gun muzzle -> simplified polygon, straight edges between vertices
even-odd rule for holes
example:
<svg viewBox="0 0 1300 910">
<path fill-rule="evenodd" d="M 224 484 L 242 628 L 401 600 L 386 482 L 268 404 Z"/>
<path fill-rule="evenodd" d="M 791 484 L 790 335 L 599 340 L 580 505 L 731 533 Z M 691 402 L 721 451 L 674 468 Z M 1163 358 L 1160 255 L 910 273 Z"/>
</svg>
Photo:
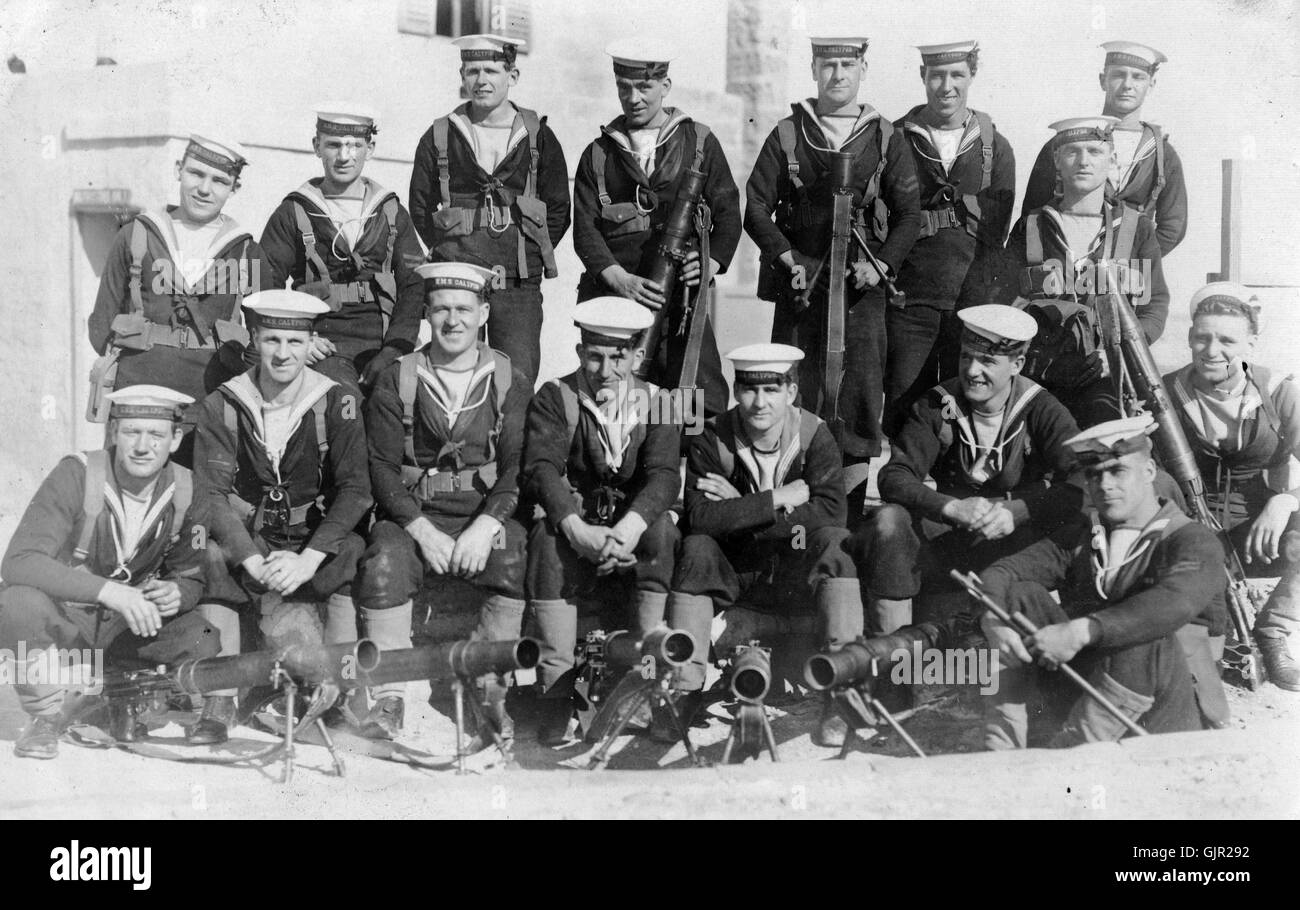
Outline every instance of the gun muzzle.
<svg viewBox="0 0 1300 910">
<path fill-rule="evenodd" d="M 730 677 L 730 687 L 733 694 L 741 703 L 752 704 L 763 704 L 770 687 L 772 674 L 770 652 L 763 648 L 752 645 L 738 647 L 733 658 Z"/>
<path fill-rule="evenodd" d="M 657 664 L 662 663 L 672 667 L 679 667 L 690 661 L 695 651 L 695 641 L 689 631 L 665 629 L 653 630 L 642 639 L 637 640 L 633 632 L 621 631 L 611 633 L 605 640 L 605 659 L 609 666 L 624 669 L 639 665 L 645 657 L 651 657 Z"/>
<path fill-rule="evenodd" d="M 854 158 L 853 153 L 836 152 L 831 155 L 829 173 L 830 181 L 836 192 L 851 192 L 853 185 L 852 173 Z"/>
<path fill-rule="evenodd" d="M 540 657 L 540 644 L 530 637 L 515 640 L 497 641 L 459 641 L 381 652 L 377 667 L 367 672 L 358 684 L 366 686 L 407 681 L 461 678 L 474 678 L 493 673 L 501 674 L 518 669 L 530 669 L 536 666 Z"/>
<path fill-rule="evenodd" d="M 294 646 L 282 651 L 263 651 L 231 656 L 182 661 L 172 675 L 178 687 L 187 694 L 200 695 L 208 692 L 270 684 L 274 667 L 279 663 L 291 676 L 305 683 L 338 682 L 344 683 L 375 668 L 379 662 L 380 649 L 367 638 L 355 642 L 326 646 L 303 647 Z"/>
<path fill-rule="evenodd" d="M 923 648 L 941 647 L 949 634 L 948 630 L 930 622 L 902 628 L 891 634 L 872 638 L 862 638 L 846 644 L 841 650 L 814 655 L 807 660 L 804 667 L 804 679 L 811 689 L 821 691 L 857 685 L 876 675 L 885 674 L 898 651 L 908 652 L 918 644 Z"/>
</svg>

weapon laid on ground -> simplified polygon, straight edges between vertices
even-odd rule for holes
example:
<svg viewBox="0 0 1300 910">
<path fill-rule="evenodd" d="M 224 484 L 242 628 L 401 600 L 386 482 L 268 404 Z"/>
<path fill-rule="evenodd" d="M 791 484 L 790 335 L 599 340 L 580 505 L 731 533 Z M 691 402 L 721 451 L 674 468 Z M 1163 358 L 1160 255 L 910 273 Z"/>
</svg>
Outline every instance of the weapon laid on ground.
<svg viewBox="0 0 1300 910">
<path fill-rule="evenodd" d="M 692 659 L 696 646 L 692 635 L 686 631 L 660 628 L 639 639 L 629 631 L 591 632 L 576 650 L 580 666 L 575 687 L 579 704 L 578 717 L 584 740 L 598 744 L 589 761 L 589 769 L 600 770 L 606 768 L 613 743 L 629 723 L 648 706 L 667 711 L 694 765 L 701 764 L 676 705 L 676 683 L 679 669 Z"/>
<path fill-rule="evenodd" d="M 731 732 L 726 742 L 722 757 L 722 764 L 730 763 L 734 746 L 739 746 L 741 760 L 750 755 L 757 758 L 765 746 L 769 751 L 773 761 L 779 761 L 774 735 L 767 717 L 764 703 L 770 687 L 772 674 L 770 649 L 760 647 L 756 640 L 736 646 L 731 655 L 727 676 L 728 687 L 738 704 Z"/>
<path fill-rule="evenodd" d="M 102 698 L 90 697 L 76 706 L 68 720 L 87 722 L 98 709 L 107 707 L 110 742 L 83 737 L 90 745 L 118 745 L 143 755 L 187 763 L 232 764 L 268 761 L 283 757 L 282 783 L 291 781 L 295 761 L 294 738 L 311 726 L 315 726 L 330 752 L 336 773 L 341 777 L 346 771 L 321 718 L 352 680 L 378 665 L 380 650 L 371 641 L 365 640 L 331 646 L 296 644 L 274 651 L 262 651 L 232 656 L 186 660 L 172 668 L 161 666 L 106 674 Z M 243 720 L 257 710 L 283 698 L 285 723 L 278 742 L 252 753 L 229 756 L 199 754 L 183 755 L 140 741 L 147 733 L 142 720 L 165 713 L 168 697 L 177 694 L 194 696 L 238 687 L 254 690 L 244 707 Z M 311 693 L 299 719 L 299 688 L 308 688 Z"/>
<path fill-rule="evenodd" d="M 1255 691 L 1264 681 L 1262 660 L 1251 634 L 1256 606 L 1252 601 L 1243 567 L 1229 537 L 1210 509 L 1205 494 L 1205 487 L 1190 444 L 1163 382 L 1135 313 L 1119 294 L 1113 264 L 1108 264 L 1105 272 L 1109 293 L 1106 302 L 1118 328 L 1123 356 L 1122 363 L 1111 365 L 1117 374 L 1127 375 L 1131 390 L 1125 402 L 1125 411 L 1130 415 L 1143 408 L 1151 412 L 1158 425 L 1153 437 L 1160 463 L 1179 485 L 1195 519 L 1216 534 L 1224 553 L 1228 610 L 1237 641 L 1228 643 L 1221 663 L 1230 678 Z M 1119 380 L 1122 394 L 1125 380 Z"/>
<path fill-rule="evenodd" d="M 647 332 L 644 346 L 645 354 L 637 375 L 643 379 L 657 379 L 652 374 L 666 320 L 678 294 L 681 272 L 687 257 L 698 211 L 702 204 L 705 173 L 693 168 L 687 168 L 661 233 L 654 257 L 645 271 L 644 277 L 660 286 L 664 300 L 663 305 L 654 312 L 654 319 Z M 689 295 L 689 289 L 683 285 L 681 291 L 684 301 Z M 701 261 L 702 279 L 707 270 L 707 263 Z M 686 313 L 683 309 L 683 325 Z"/>
<path fill-rule="evenodd" d="M 814 691 L 830 691 L 836 707 L 850 729 L 838 757 L 843 758 L 850 752 L 861 728 L 879 726 L 881 720 L 887 723 L 919 757 L 926 757 L 924 752 L 876 696 L 875 689 L 880 679 L 888 675 L 888 670 L 898 652 L 908 653 L 918 641 L 924 649 L 945 647 L 952 634 L 947 628 L 929 622 L 902 628 L 889 635 L 870 638 L 863 637 L 848 643 L 838 651 L 817 654 L 809 658 L 804 665 L 804 680 Z"/>
<path fill-rule="evenodd" d="M 248 689 L 238 719 L 243 722 L 261 709 L 283 700 L 281 740 L 259 752 L 234 756 L 204 755 L 178 755 L 151 745 L 132 749 L 148 756 L 193 763 L 232 764 L 284 758 L 283 783 L 292 780 L 295 738 L 314 725 L 330 752 L 336 772 L 342 777 L 344 768 L 321 716 L 349 689 L 393 682 L 452 679 L 457 696 L 457 762 L 464 771 L 462 691 L 466 683 L 481 675 L 535 667 L 541 647 L 532 639 L 497 642 L 458 641 L 383 652 L 371 641 L 365 640 L 337 645 L 299 645 L 232 656 L 187 660 L 176 666 L 109 674 L 104 687 L 115 732 L 130 724 L 130 733 L 136 735 L 138 719 L 157 709 L 170 693 L 198 695 L 230 689 Z M 311 692 L 304 703 L 298 699 L 302 688 Z M 115 737 L 118 742 L 131 743 L 133 738 Z M 495 729 L 480 718 L 481 728 Z M 506 749 L 498 734 L 495 744 Z M 471 706 L 477 713 L 480 707 L 472 700 Z"/>
<path fill-rule="evenodd" d="M 1038 631 L 1038 627 L 1020 612 L 1012 614 L 989 597 L 983 590 L 981 581 L 973 572 L 964 574 L 953 568 L 949 574 L 956 581 L 974 598 L 1004 623 L 1021 633 L 1022 637 L 1030 637 Z M 1062 663 L 1056 668 L 1099 705 L 1118 720 L 1134 735 L 1147 736 L 1147 732 L 1107 699 L 1068 664 Z"/>
<path fill-rule="evenodd" d="M 515 640 L 495 641 L 457 641 L 383 652 L 378 666 L 358 675 L 352 687 L 418 680 L 450 680 L 453 698 L 456 730 L 456 765 L 459 773 L 466 774 L 465 721 L 464 709 L 466 688 L 472 688 L 476 678 L 490 674 L 503 674 L 519 669 L 533 669 L 540 659 L 540 644 L 530 637 Z M 478 697 L 467 700 L 479 731 L 487 730 L 491 740 L 507 763 L 511 763 L 510 743 L 502 737 L 499 724 L 495 719 L 501 716 L 504 706 L 498 703 L 480 704 Z M 496 692 L 496 697 L 504 698 L 504 689 Z"/>
</svg>

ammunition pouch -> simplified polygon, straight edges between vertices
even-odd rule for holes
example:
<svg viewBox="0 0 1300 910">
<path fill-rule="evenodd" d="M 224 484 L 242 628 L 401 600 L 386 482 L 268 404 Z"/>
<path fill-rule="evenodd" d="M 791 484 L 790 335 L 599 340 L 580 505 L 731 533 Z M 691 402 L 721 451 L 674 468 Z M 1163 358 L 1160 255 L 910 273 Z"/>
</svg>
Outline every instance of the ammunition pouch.
<svg viewBox="0 0 1300 910">
<path fill-rule="evenodd" d="M 115 387 L 120 349 L 112 345 L 106 354 L 97 358 L 92 366 L 90 373 L 90 388 L 85 420 L 94 423 L 107 423 L 111 405 L 106 396 L 113 391 Z"/>
<path fill-rule="evenodd" d="M 215 349 L 213 339 L 202 340 L 194 329 L 187 326 L 164 326 L 149 321 L 143 315 L 129 314 L 118 314 L 111 323 L 112 343 L 118 348 L 136 351 L 147 351 L 156 346 L 162 346 L 190 350 Z"/>
<path fill-rule="evenodd" d="M 518 227 L 524 238 L 536 244 L 542 256 L 545 277 L 554 278 L 559 276 L 548 228 L 547 219 L 548 214 L 545 202 L 540 199 L 521 195 L 514 200 L 520 215 Z"/>
<path fill-rule="evenodd" d="M 219 346 L 231 344 L 241 349 L 247 346 L 251 339 L 247 328 L 239 323 L 229 320 L 217 320 L 213 326 L 213 333 Z"/>
<path fill-rule="evenodd" d="M 651 230 L 651 212 L 644 211 L 637 202 L 602 203 L 600 215 L 602 235 L 610 238 L 643 233 Z"/>
<path fill-rule="evenodd" d="M 1037 301 L 1030 303 L 1026 310 L 1038 323 L 1038 330 L 1028 348 L 1023 374 L 1049 388 L 1072 389 L 1080 387 L 1085 376 L 1088 357 L 1100 348 L 1099 331 L 1094 311 L 1088 305 L 1067 301 Z"/>
<path fill-rule="evenodd" d="M 432 246 L 436 246 L 442 239 L 469 236 L 474 232 L 476 210 L 472 208 L 465 208 L 445 205 L 432 215 L 431 220 L 432 229 L 439 236 Z"/>
</svg>

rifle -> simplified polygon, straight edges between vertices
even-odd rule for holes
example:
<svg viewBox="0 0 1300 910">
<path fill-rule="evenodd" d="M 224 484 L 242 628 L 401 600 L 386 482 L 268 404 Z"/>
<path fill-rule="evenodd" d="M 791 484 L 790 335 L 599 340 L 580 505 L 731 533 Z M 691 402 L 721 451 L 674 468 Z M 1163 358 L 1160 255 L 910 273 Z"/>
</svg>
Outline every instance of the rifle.
<svg viewBox="0 0 1300 910">
<path fill-rule="evenodd" d="M 833 187 L 832 229 L 828 265 L 827 330 L 823 381 L 819 405 L 816 410 L 826 421 L 838 444 L 842 438 L 845 425 L 839 415 L 839 394 L 845 372 L 844 367 L 846 324 L 846 276 L 849 246 L 852 234 L 853 202 L 852 168 L 853 154 L 836 151 L 831 157 L 830 180 Z"/>
<path fill-rule="evenodd" d="M 1262 658 L 1252 640 L 1253 617 L 1258 608 L 1252 599 L 1242 564 L 1228 535 L 1211 511 L 1205 496 L 1205 487 L 1190 444 L 1161 377 L 1134 311 L 1118 292 L 1111 262 L 1106 268 L 1108 291 L 1105 309 L 1113 314 L 1123 356 L 1112 368 L 1116 373 L 1121 393 L 1125 395 L 1125 381 L 1129 390 L 1124 401 L 1124 411 L 1130 415 L 1144 409 L 1151 412 L 1157 424 L 1153 439 L 1160 463 L 1178 483 L 1196 521 L 1210 529 L 1219 541 L 1224 554 L 1228 610 L 1237 642 L 1228 644 L 1221 662 L 1229 676 L 1253 691 L 1264 682 Z"/>
<path fill-rule="evenodd" d="M 675 705 L 675 686 L 679 669 L 692 659 L 696 645 L 690 632 L 659 628 L 639 640 L 628 630 L 608 633 L 598 630 L 590 633 L 578 647 L 578 678 L 575 683 L 580 728 L 586 741 L 598 743 L 587 765 L 591 770 L 602 770 L 607 765 L 612 744 L 631 721 L 648 705 L 664 708 L 668 711 L 694 765 L 701 763 Z"/>
<path fill-rule="evenodd" d="M 661 233 L 655 254 L 645 271 L 644 277 L 657 283 L 663 292 L 664 304 L 654 314 L 653 322 L 646 332 L 644 348 L 645 355 L 637 374 L 642 380 L 654 380 L 653 370 L 667 317 L 677 292 L 680 277 L 689 249 L 697 212 L 702 203 L 705 174 L 693 168 L 687 168 Z M 682 287 L 683 298 L 689 295 L 689 288 Z M 707 269 L 707 263 L 701 262 L 702 270 Z"/>
<path fill-rule="evenodd" d="M 985 607 L 1004 623 L 1021 633 L 1022 637 L 1027 638 L 1035 634 L 1039 629 L 1021 613 L 1011 614 L 986 594 L 978 577 L 973 572 L 964 574 L 953 568 L 948 574 L 966 590 L 969 595 Z M 1056 668 L 1109 713 L 1117 719 L 1134 735 L 1145 736 L 1149 734 L 1120 710 L 1066 663 L 1062 663 Z"/>
</svg>

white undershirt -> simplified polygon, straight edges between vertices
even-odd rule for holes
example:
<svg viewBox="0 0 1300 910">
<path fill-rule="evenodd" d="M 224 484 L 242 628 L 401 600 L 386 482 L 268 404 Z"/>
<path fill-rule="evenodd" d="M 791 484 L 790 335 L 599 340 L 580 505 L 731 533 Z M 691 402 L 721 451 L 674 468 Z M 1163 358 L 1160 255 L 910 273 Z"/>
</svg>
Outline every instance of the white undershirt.
<svg viewBox="0 0 1300 910">
<path fill-rule="evenodd" d="M 1089 249 L 1101 229 L 1101 214 L 1062 213 L 1060 215 L 1068 251 L 1075 265 L 1087 258 Z"/>
<path fill-rule="evenodd" d="M 1107 593 L 1111 591 L 1115 579 L 1127 556 L 1132 545 L 1142 535 L 1142 529 L 1123 527 L 1110 530 L 1108 537 L 1108 543 L 1107 564 L 1109 568 L 1103 579 L 1103 586 Z"/>
<path fill-rule="evenodd" d="M 478 164 L 489 175 L 494 174 L 501 161 L 508 155 L 510 139 L 513 132 L 513 121 L 499 124 L 484 123 L 471 123 L 471 134 L 473 138 L 474 152 Z"/>
<path fill-rule="evenodd" d="M 1143 135 L 1144 130 L 1124 130 L 1116 129 L 1112 133 L 1117 164 L 1110 171 L 1108 179 L 1114 188 L 1120 188 L 1127 177 Z"/>
<path fill-rule="evenodd" d="M 1238 437 L 1243 413 L 1243 401 L 1247 387 L 1246 375 L 1242 373 L 1232 388 L 1207 392 L 1195 387 L 1193 391 L 1199 401 L 1207 441 L 1217 446 L 1225 440 Z"/>
<path fill-rule="evenodd" d="M 188 284 L 194 286 L 203 276 L 212 265 L 211 246 L 223 226 L 225 216 L 219 216 L 204 224 L 194 224 L 172 215 L 173 232 L 177 242 L 177 252 L 181 260 L 174 264 Z"/>
<path fill-rule="evenodd" d="M 326 196 L 325 199 L 331 219 L 338 225 L 340 231 L 351 248 L 355 248 L 363 226 L 362 212 L 364 203 L 364 198 L 357 196 Z"/>
<path fill-rule="evenodd" d="M 632 152 L 642 170 L 648 177 L 651 173 L 655 162 L 660 130 L 659 126 L 650 128 L 629 130 L 628 137 Z"/>
<path fill-rule="evenodd" d="M 983 414 L 977 411 L 972 413 L 972 424 L 975 434 L 977 443 L 981 446 L 992 447 L 1002 426 L 1004 409 L 992 414 Z M 987 460 L 992 450 L 988 448 L 981 448 L 969 472 L 971 478 L 977 482 L 982 483 L 988 479 Z"/>
<path fill-rule="evenodd" d="M 962 138 L 965 132 L 964 126 L 948 129 L 927 128 L 933 146 L 939 154 L 945 173 L 949 171 L 956 159 Z"/>
<path fill-rule="evenodd" d="M 834 150 L 838 151 L 851 134 L 859 116 L 858 112 L 850 115 L 819 115 L 818 120 L 829 146 Z"/>
<path fill-rule="evenodd" d="M 757 448 L 751 447 L 751 452 L 759 469 L 758 488 L 760 492 L 774 490 L 775 478 L 775 473 L 780 460 L 781 452 L 779 447 L 770 453 L 760 452 Z"/>
<path fill-rule="evenodd" d="M 435 366 L 434 372 L 443 386 L 447 394 L 450 406 L 447 415 L 448 428 L 454 427 L 459 414 L 459 410 L 464 403 L 474 374 L 474 369 L 460 370 L 454 370 Z"/>
<path fill-rule="evenodd" d="M 129 558 L 134 552 L 144 530 L 143 523 L 149 508 L 156 482 L 149 483 L 139 494 L 133 494 L 123 489 L 119 489 L 121 504 L 123 508 L 124 524 L 122 531 L 123 559 Z"/>
</svg>

